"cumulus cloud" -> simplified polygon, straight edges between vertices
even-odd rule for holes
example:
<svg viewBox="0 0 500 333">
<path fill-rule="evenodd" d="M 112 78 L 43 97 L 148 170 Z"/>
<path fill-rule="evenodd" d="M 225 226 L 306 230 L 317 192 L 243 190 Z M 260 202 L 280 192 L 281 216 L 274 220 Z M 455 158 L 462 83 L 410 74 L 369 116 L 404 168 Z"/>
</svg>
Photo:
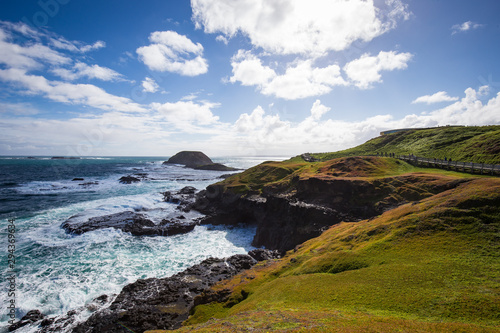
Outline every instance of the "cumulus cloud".
<svg viewBox="0 0 500 333">
<path fill-rule="evenodd" d="M 154 93 L 158 91 L 160 87 L 159 86 L 154 79 L 150 78 L 151 77 L 146 77 L 142 82 L 143 91 L 146 92 Z"/>
<path fill-rule="evenodd" d="M 66 80 L 75 80 L 84 77 L 91 79 L 97 79 L 105 81 L 110 81 L 123 80 L 123 75 L 109 68 L 99 66 L 95 64 L 90 66 L 86 64 L 81 62 L 77 62 L 71 70 L 63 68 L 55 68 L 51 70 L 51 72 Z"/>
<path fill-rule="evenodd" d="M 179 128 L 187 131 L 191 128 L 191 124 L 204 125 L 208 125 L 216 123 L 220 118 L 212 113 L 212 109 L 218 107 L 220 104 L 206 101 L 200 103 L 190 100 L 187 101 L 169 102 L 161 104 L 162 103 L 152 103 L 151 108 L 157 112 L 159 116 Z"/>
<path fill-rule="evenodd" d="M 262 60 L 249 51 L 239 50 L 237 54 L 233 57 L 231 62 L 233 75 L 229 78 L 229 82 L 234 83 L 239 82 L 245 86 L 255 86 L 263 95 L 270 95 L 285 99 L 292 100 L 327 94 L 336 86 L 344 86 L 353 85 L 361 89 L 372 88 L 374 83 L 382 82 L 381 72 L 407 68 L 407 64 L 413 56 L 409 53 L 381 52 L 376 56 L 365 54 L 359 58 L 346 64 L 343 69 L 349 81 L 345 80 L 342 75 L 340 66 L 335 64 L 324 67 L 315 67 L 315 59 L 297 60 L 287 64 L 285 71 L 279 75 L 276 70 L 263 64 Z"/>
<path fill-rule="evenodd" d="M 334 86 L 346 84 L 340 73 L 340 67 L 337 65 L 331 65 L 323 68 L 313 67 L 314 60 L 299 60 L 294 63 L 290 63 L 283 74 L 277 74 L 276 71 L 268 66 L 263 65 L 261 60 L 250 52 L 241 50 L 233 58 L 231 62 L 233 75 L 228 80 L 233 83 L 238 82 L 245 86 L 255 86 L 265 95 L 271 95 L 285 99 L 292 100 L 325 94 L 330 92 Z"/>
<path fill-rule="evenodd" d="M 398 19 L 408 19 L 409 13 L 406 6 L 399 0 L 386 0 L 380 8 L 376 7 L 373 1 L 357 0 L 346 1 L 342 0 L 284 0 L 274 1 L 258 0 L 252 1 L 236 0 L 192 0 L 193 20 L 198 28 L 203 28 L 206 33 L 219 33 L 229 38 L 240 32 L 248 37 L 254 46 L 260 47 L 266 51 L 278 54 L 305 54 L 317 56 L 322 55 L 329 51 L 338 51 L 346 49 L 356 40 L 369 41 L 395 27 Z"/>
<path fill-rule="evenodd" d="M 149 38 L 151 45 L 140 47 L 136 51 L 140 59 L 149 69 L 162 72 L 172 72 L 186 76 L 196 76 L 208 72 L 208 63 L 203 57 L 203 46 L 199 43 L 194 43 L 188 38 L 173 31 L 158 31 L 152 33 Z"/>
<path fill-rule="evenodd" d="M 450 105 L 425 114 L 412 114 L 399 118 L 389 115 L 374 115 L 358 121 L 347 121 L 335 120 L 333 116 L 325 117 L 332 111 L 318 99 L 312 104 L 309 115 L 298 121 L 286 120 L 258 106 L 241 115 L 234 123 L 221 122 L 212 112 L 219 104 L 211 102 L 194 100 L 152 104 L 146 112 L 133 114 L 109 110 L 98 116 L 78 117 L 66 120 L 3 117 L 0 127 L 4 144 L 0 143 L 0 151 L 6 153 L 9 148 L 26 154 L 43 153 L 50 155 L 55 153 L 73 155 L 120 155 L 135 154 L 166 155 L 177 149 L 180 143 L 188 149 L 199 149 L 213 155 L 232 155 L 237 154 L 256 155 L 261 154 L 294 155 L 306 152 L 335 151 L 355 146 L 379 135 L 380 131 L 396 128 L 409 128 L 451 125 L 481 125 L 500 124 L 500 93 L 485 102 L 480 101 L 485 88 L 476 89 L 468 88 L 461 99 Z M 9 110 L 18 108 L 7 104 Z"/>
<path fill-rule="evenodd" d="M 451 29 L 452 30 L 452 34 L 455 34 L 461 32 L 465 32 L 470 30 L 474 30 L 479 28 L 483 26 L 482 24 L 475 23 L 471 21 L 466 21 L 465 23 L 453 25 Z"/>
<path fill-rule="evenodd" d="M 412 100 L 412 104 L 420 103 L 433 104 L 433 103 L 448 102 L 456 101 L 460 98 L 456 97 L 452 97 L 448 96 L 447 92 L 443 91 L 441 91 L 431 95 L 427 95 L 419 97 L 413 101 Z"/>
<path fill-rule="evenodd" d="M 373 87 L 373 83 L 382 82 L 380 71 L 392 71 L 398 69 L 406 69 L 408 62 L 412 59 L 412 54 L 408 53 L 397 53 L 393 51 L 387 52 L 382 51 L 376 56 L 371 56 L 367 54 L 362 55 L 359 59 L 354 60 L 346 64 L 343 68 L 348 77 L 355 85 L 361 89 L 368 89 Z"/>
<path fill-rule="evenodd" d="M 320 100 L 316 100 L 313 105 L 311 109 L 311 119 L 318 121 L 322 116 L 328 112 L 331 108 L 327 107 L 322 104 Z"/>
<path fill-rule="evenodd" d="M 311 115 L 298 123 L 280 119 L 279 115 L 266 114 L 265 110 L 258 105 L 250 114 L 243 113 L 234 124 L 233 142 L 237 142 L 241 150 L 246 153 L 265 154 L 277 154 L 282 153 L 297 154 L 309 151 L 334 151 L 348 148 L 362 143 L 371 138 L 378 136 L 380 131 L 397 128 L 411 128 L 453 125 L 481 125 L 500 124 L 500 93 L 485 104 L 479 99 L 481 87 L 478 91 L 469 87 L 465 92 L 465 97 L 451 105 L 426 114 L 411 114 L 397 120 L 392 115 L 378 115 L 369 117 L 363 120 L 354 122 L 342 121 L 332 119 L 320 120 L 321 116 L 325 114 L 330 108 L 322 104 L 319 100 L 315 101 L 311 109 Z"/>
</svg>

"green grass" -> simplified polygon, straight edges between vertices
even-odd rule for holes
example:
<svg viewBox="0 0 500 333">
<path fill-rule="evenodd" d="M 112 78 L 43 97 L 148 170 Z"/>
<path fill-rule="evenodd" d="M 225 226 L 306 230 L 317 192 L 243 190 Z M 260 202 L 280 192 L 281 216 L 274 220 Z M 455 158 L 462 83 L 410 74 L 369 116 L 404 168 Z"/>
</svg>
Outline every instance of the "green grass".
<svg viewBox="0 0 500 333">
<path fill-rule="evenodd" d="M 456 161 L 472 162 L 494 164 L 500 164 L 500 126 L 485 126 L 479 127 L 472 126 L 468 127 L 446 127 L 399 132 L 374 138 L 359 146 L 345 150 L 336 152 L 311 154 L 314 157 L 323 161 L 339 157 L 365 155 L 373 155 L 379 153 L 394 153 L 397 155 L 405 155 L 412 154 L 422 157 L 443 159 L 446 157 Z"/>
<path fill-rule="evenodd" d="M 253 269 L 213 288 L 229 288 L 233 292 L 227 303 L 214 303 L 196 307 L 193 315 L 186 324 L 191 325 L 180 331 L 205 332 L 241 332 L 254 329 L 258 332 L 274 331 L 365 332 L 500 332 L 500 180 L 492 178 L 481 178 L 464 183 L 456 188 L 433 196 L 416 203 L 404 205 L 387 212 L 376 218 L 355 223 L 342 223 L 331 228 L 315 239 L 311 239 L 279 261 L 261 263 Z"/>
</svg>

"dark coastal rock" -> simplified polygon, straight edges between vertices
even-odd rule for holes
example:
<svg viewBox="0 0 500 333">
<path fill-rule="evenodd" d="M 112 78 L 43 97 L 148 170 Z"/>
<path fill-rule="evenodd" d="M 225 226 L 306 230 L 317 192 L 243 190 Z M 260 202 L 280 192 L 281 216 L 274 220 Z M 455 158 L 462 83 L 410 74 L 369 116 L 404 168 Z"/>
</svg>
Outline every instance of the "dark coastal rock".
<svg viewBox="0 0 500 333">
<path fill-rule="evenodd" d="M 225 165 L 218 163 L 211 163 L 213 164 L 208 164 L 194 167 L 194 169 L 199 170 L 219 171 L 238 171 L 239 169 L 234 168 L 225 166 Z"/>
<path fill-rule="evenodd" d="M 196 188 L 191 186 L 187 186 L 178 191 L 179 194 L 189 194 L 187 195 L 194 194 L 196 192 Z"/>
<path fill-rule="evenodd" d="M 78 178 L 73 178 L 72 181 L 84 181 L 84 178 L 82 178 L 76 177 Z"/>
<path fill-rule="evenodd" d="M 181 151 L 170 158 L 162 164 L 180 164 L 192 168 L 199 166 L 210 164 L 213 164 L 213 162 L 208 156 L 201 152 L 197 151 Z"/>
<path fill-rule="evenodd" d="M 124 231 L 136 236 L 154 236 L 159 235 L 164 236 L 168 236 L 185 233 L 192 231 L 198 223 L 196 221 L 184 222 L 168 220 L 164 220 L 158 225 L 146 218 L 141 214 L 129 211 L 119 213 L 96 217 L 84 220 L 78 215 L 72 217 L 65 221 L 61 226 L 65 230 L 70 233 L 79 234 L 99 229 L 110 228 L 110 227 Z"/>
<path fill-rule="evenodd" d="M 255 259 L 257 261 L 272 260 L 281 258 L 280 252 L 276 250 L 262 249 L 256 249 L 248 252 L 248 255 Z"/>
<path fill-rule="evenodd" d="M 44 319 L 45 315 L 43 315 L 40 311 L 36 309 L 37 310 L 31 310 L 16 323 L 13 324 L 9 326 L 8 331 L 12 332 L 20 328 Z"/>
<path fill-rule="evenodd" d="M 304 161 L 309 162 L 318 162 L 319 160 L 320 159 L 315 158 L 308 153 L 305 153 L 301 155 L 301 157 Z"/>
<path fill-rule="evenodd" d="M 223 259 L 210 258 L 175 275 L 165 278 L 157 278 L 141 279 L 124 287 L 118 296 L 101 295 L 88 304 L 56 317 L 46 317 L 37 310 L 30 311 L 20 322 L 37 327 L 36 333 L 64 332 L 69 331 L 79 333 L 97 333 L 106 332 L 115 333 L 127 331 L 132 331 L 137 333 L 155 329 L 177 329 L 188 317 L 193 307 L 200 304 L 205 304 L 216 300 L 221 301 L 227 299 L 230 294 L 227 290 L 215 292 L 209 288 L 221 280 L 230 278 L 235 275 L 254 266 L 259 260 L 268 260 L 276 258 L 276 252 L 264 249 L 257 249 L 249 252 L 249 255 L 236 255 Z M 86 321 L 77 323 L 78 316 L 87 311 L 94 313 Z M 16 329 L 22 326 L 15 326 Z"/>
<path fill-rule="evenodd" d="M 178 209 L 187 212 L 191 210 L 190 206 L 195 202 L 196 198 L 196 188 L 191 186 L 187 186 L 178 191 L 167 191 L 163 192 L 163 200 L 167 202 L 173 203 L 179 205 Z"/>
<path fill-rule="evenodd" d="M 238 173 L 232 173 L 228 174 L 224 174 L 218 177 L 218 178 L 223 179 L 224 179 L 228 178 L 237 174 L 240 174 Z"/>
<path fill-rule="evenodd" d="M 136 177 L 132 176 L 122 176 L 119 180 L 120 183 L 125 184 L 129 184 L 137 182 L 140 182 L 140 179 Z"/>
<path fill-rule="evenodd" d="M 113 333 L 123 332 L 125 326 L 128 330 L 138 333 L 155 329 L 177 329 L 188 317 L 190 311 L 195 304 L 194 299 L 211 286 L 220 281 L 231 277 L 246 269 L 250 268 L 258 262 L 248 255 L 235 255 L 225 259 L 210 258 L 197 265 L 191 267 L 182 272 L 167 278 L 153 278 L 137 281 L 124 287 L 120 293 L 109 307 L 95 313 L 85 322 L 76 326 L 72 331 L 76 333 L 97 333 L 106 332 Z"/>
</svg>

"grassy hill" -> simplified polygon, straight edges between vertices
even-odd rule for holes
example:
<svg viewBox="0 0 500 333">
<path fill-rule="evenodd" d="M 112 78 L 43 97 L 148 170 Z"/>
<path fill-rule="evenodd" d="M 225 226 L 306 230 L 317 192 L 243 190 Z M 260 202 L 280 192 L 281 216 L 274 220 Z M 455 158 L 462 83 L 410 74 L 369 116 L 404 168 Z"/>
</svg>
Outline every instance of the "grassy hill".
<svg viewBox="0 0 500 333">
<path fill-rule="evenodd" d="M 321 234 L 290 251 L 280 260 L 263 262 L 233 278 L 215 285 L 207 294 L 206 301 L 196 306 L 181 332 L 500 332 L 500 179 L 496 177 L 476 176 L 435 169 L 422 169 L 392 158 L 359 158 L 350 156 L 389 152 L 476 162 L 500 163 L 500 126 L 481 127 L 451 127 L 403 132 L 377 137 L 360 146 L 336 153 L 312 154 L 322 162 L 306 162 L 300 157 L 281 162 L 266 162 L 216 184 L 217 190 L 242 195 L 273 195 L 294 196 L 301 180 L 316 179 L 327 183 L 339 180 L 387 185 L 395 189 L 392 195 L 398 203 L 408 202 L 372 218 L 356 222 L 343 222 L 332 226 Z"/>
<path fill-rule="evenodd" d="M 500 180 L 483 178 L 463 183 L 458 187 L 415 203 L 408 204 L 387 212 L 376 218 L 355 223 L 342 223 L 332 227 L 317 238 L 308 241 L 295 251 L 291 251 L 281 260 L 265 263 L 215 287 L 214 292 L 231 291 L 228 300 L 198 306 L 182 332 L 241 332 L 245 331 L 363 332 L 500 332 Z"/>
<path fill-rule="evenodd" d="M 310 154 L 314 157 L 323 161 L 339 157 L 365 155 L 373 155 L 379 153 L 394 153 L 397 155 L 404 155 L 413 154 L 417 156 L 431 158 L 451 158 L 456 161 L 472 162 L 494 164 L 500 164 L 500 126 L 488 126 L 476 127 L 473 126 L 469 127 L 445 127 L 417 130 L 404 131 L 380 136 L 370 140 L 363 144 L 356 147 L 341 151 L 330 153 L 324 153 Z"/>
</svg>

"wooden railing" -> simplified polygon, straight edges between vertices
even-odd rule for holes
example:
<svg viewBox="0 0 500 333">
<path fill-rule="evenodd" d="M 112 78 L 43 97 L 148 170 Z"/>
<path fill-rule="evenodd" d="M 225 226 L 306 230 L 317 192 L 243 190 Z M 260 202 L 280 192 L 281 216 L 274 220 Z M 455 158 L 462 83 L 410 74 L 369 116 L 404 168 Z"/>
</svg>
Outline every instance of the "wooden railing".
<svg viewBox="0 0 500 333">
<path fill-rule="evenodd" d="M 500 165 L 479 163 L 469 162 L 465 162 L 427 158 L 419 157 L 412 155 L 403 155 L 399 156 L 394 156 L 394 157 L 410 162 L 410 163 L 422 166 L 442 168 L 444 169 L 464 172 L 496 175 L 500 174 Z"/>
</svg>

